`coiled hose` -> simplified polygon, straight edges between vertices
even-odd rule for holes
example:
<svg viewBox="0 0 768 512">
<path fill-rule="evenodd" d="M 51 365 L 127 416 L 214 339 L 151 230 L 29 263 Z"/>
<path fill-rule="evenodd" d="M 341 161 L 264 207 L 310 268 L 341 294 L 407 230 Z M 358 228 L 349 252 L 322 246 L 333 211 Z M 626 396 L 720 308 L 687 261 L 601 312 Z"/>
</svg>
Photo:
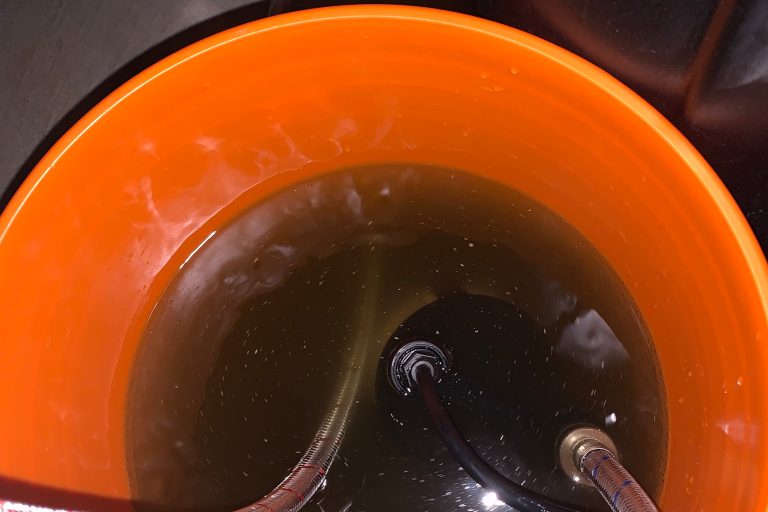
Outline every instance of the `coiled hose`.
<svg viewBox="0 0 768 512">
<path fill-rule="evenodd" d="M 434 369 L 432 365 L 415 363 L 412 367 L 411 374 L 434 425 L 451 454 L 472 478 L 484 487 L 496 493 L 498 499 L 520 512 L 577 512 L 578 509 L 529 490 L 508 479 L 482 459 L 468 444 L 456 426 L 442 402 L 438 393 L 433 375 Z M 596 442 L 579 444 L 573 456 L 578 456 L 576 466 L 585 478 L 594 484 L 614 512 L 659 512 L 652 501 L 606 447 Z"/>
</svg>

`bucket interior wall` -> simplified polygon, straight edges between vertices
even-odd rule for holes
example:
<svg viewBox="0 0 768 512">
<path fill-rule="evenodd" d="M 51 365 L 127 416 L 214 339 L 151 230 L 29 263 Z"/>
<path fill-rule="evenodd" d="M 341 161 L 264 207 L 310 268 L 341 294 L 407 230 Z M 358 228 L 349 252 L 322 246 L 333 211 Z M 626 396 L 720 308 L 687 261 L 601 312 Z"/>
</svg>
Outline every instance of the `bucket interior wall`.
<svg viewBox="0 0 768 512">
<path fill-rule="evenodd" d="M 399 7 L 348 7 L 292 14 L 245 25 L 193 45 L 134 78 L 79 122 L 43 159 L 0 218 L 0 322 L 3 326 L 0 395 L 0 474 L 5 479 L 117 499 L 129 497 L 125 460 L 124 413 L 133 358 L 150 311 L 180 266 L 211 233 L 253 203 L 291 184 L 338 169 L 395 162 L 458 168 L 516 189 L 558 213 L 588 238 L 614 268 L 632 294 L 656 343 L 669 403 L 669 448 L 667 477 L 660 504 L 663 510 L 764 510 L 768 504 L 765 374 L 768 309 L 765 260 L 737 207 L 705 162 L 659 114 L 612 78 L 571 54 L 522 32 L 460 15 Z"/>
</svg>

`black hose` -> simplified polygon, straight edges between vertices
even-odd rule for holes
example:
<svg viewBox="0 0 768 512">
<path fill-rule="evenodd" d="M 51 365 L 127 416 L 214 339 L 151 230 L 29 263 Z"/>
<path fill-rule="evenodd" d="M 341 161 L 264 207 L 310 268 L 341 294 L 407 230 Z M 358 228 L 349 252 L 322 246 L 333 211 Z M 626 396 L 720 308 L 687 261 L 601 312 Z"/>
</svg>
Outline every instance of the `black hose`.
<svg viewBox="0 0 768 512">
<path fill-rule="evenodd" d="M 460 432 L 445 408 L 437 391 L 431 369 L 427 364 L 417 365 L 414 370 L 419 392 L 436 428 L 449 451 L 465 471 L 478 483 L 485 488 L 496 493 L 497 498 L 520 512 L 579 512 L 576 508 L 556 501 L 527 489 L 509 480 L 481 458 L 469 445 Z"/>
</svg>

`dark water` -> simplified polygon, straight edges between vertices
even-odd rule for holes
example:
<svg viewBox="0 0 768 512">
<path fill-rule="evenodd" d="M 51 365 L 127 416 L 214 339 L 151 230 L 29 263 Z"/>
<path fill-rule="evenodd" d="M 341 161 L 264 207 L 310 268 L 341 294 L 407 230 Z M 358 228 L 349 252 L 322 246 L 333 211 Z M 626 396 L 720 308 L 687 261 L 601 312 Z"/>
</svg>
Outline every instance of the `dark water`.
<svg viewBox="0 0 768 512">
<path fill-rule="evenodd" d="M 619 446 L 623 461 L 652 495 L 659 493 L 666 454 L 665 400 L 653 349 L 638 311 L 619 279 L 585 239 L 552 212 L 515 192 L 457 171 L 399 165 L 340 172 L 305 183 L 267 199 L 213 236 L 187 261 L 151 316 L 135 369 L 127 419 L 128 461 L 135 499 L 145 508 L 227 510 L 256 500 L 277 485 L 302 455 L 334 397 L 335 387 L 358 342 L 368 347 L 365 368 L 354 402 L 348 434 L 322 492 L 305 508 L 310 511 L 375 511 L 508 510 L 475 485 L 450 457 L 436 435 L 420 403 L 395 396 L 379 369 L 379 359 L 398 339 L 415 335 L 431 337 L 451 349 L 455 367 L 440 389 L 457 423 L 474 448 L 506 475 L 525 486 L 591 510 L 606 509 L 594 490 L 574 486 L 557 467 L 554 445 L 563 430 L 574 424 L 591 423 L 605 429 Z"/>
</svg>

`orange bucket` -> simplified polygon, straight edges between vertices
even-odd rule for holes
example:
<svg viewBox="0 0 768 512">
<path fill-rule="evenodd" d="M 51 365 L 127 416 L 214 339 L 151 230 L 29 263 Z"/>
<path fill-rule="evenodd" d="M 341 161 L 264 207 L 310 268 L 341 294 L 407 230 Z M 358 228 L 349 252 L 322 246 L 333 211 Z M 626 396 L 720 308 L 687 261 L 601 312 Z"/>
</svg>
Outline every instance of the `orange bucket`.
<svg viewBox="0 0 768 512">
<path fill-rule="evenodd" d="M 340 168 L 399 162 L 459 168 L 518 190 L 560 214 L 594 244 L 624 281 L 642 313 L 657 350 L 669 401 L 669 452 L 661 510 L 768 510 L 768 279 L 766 262 L 742 214 L 712 170 L 686 140 L 650 106 L 607 74 L 567 52 L 526 33 L 471 17 L 419 8 L 354 6 L 296 13 L 244 25 L 199 42 L 166 59 L 129 81 L 82 119 L 43 158 L 0 217 L 0 376 L 0 474 L 5 480 L 121 500 L 129 497 L 124 427 L 128 382 L 137 346 L 150 311 L 179 266 L 209 233 L 261 198 L 294 183 Z"/>
</svg>

